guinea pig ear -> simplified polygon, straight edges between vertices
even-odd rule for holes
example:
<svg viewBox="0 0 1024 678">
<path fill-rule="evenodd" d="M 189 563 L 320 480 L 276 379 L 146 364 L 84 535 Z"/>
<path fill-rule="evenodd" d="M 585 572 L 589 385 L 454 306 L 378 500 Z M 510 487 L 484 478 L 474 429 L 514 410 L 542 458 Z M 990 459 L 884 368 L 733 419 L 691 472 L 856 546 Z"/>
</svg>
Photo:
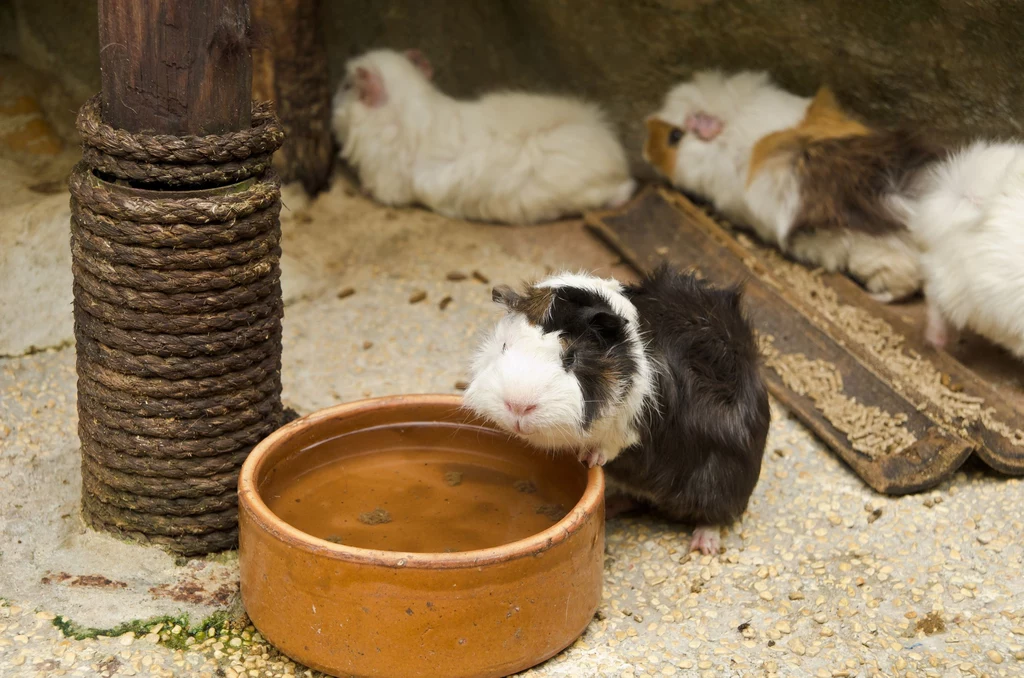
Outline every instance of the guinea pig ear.
<svg viewBox="0 0 1024 678">
<path fill-rule="evenodd" d="M 589 308 L 584 311 L 584 319 L 588 326 L 604 344 L 609 345 L 622 341 L 625 335 L 625 319 L 615 313 L 594 308 Z"/>
<path fill-rule="evenodd" d="M 428 58 L 418 49 L 405 50 L 405 57 L 416 66 L 427 80 L 432 80 L 434 73 L 433 68 Z"/>
<path fill-rule="evenodd" d="M 375 108 L 382 106 L 387 102 L 387 92 L 380 74 L 374 70 L 361 66 L 355 69 L 353 76 L 354 83 L 359 95 L 360 101 L 368 107 Z"/>
<path fill-rule="evenodd" d="M 510 310 L 514 308 L 521 298 L 509 285 L 497 285 L 492 290 L 492 300 L 504 306 Z"/>
<path fill-rule="evenodd" d="M 694 134 L 703 141 L 710 141 L 716 138 L 721 132 L 724 126 L 721 119 L 701 111 L 689 114 L 684 123 L 685 130 Z"/>
</svg>

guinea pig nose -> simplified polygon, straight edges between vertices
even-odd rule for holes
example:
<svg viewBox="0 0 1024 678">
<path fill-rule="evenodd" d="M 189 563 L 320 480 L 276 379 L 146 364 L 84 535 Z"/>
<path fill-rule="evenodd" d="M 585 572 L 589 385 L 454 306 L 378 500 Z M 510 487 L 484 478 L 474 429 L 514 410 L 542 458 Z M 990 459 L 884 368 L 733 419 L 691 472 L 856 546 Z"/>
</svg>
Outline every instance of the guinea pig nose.
<svg viewBox="0 0 1024 678">
<path fill-rule="evenodd" d="M 527 404 L 508 401 L 506 399 L 505 404 L 506 408 L 515 415 L 520 416 L 524 416 L 536 410 L 538 405 L 532 404 Z"/>
</svg>

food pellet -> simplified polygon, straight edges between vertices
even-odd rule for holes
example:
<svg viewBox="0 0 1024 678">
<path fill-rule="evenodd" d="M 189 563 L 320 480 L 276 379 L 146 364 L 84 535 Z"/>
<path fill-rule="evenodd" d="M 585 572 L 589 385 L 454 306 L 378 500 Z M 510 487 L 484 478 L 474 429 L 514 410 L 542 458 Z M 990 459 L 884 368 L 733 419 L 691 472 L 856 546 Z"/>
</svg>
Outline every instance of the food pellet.
<svg viewBox="0 0 1024 678">
<path fill-rule="evenodd" d="M 526 480 L 519 480 L 514 483 L 515 489 L 520 492 L 526 494 L 533 494 L 537 491 L 537 487 L 532 481 Z"/>
<path fill-rule="evenodd" d="M 536 513 L 547 517 L 554 522 L 562 519 L 566 515 L 566 511 L 561 504 L 543 504 L 538 507 Z"/>
<path fill-rule="evenodd" d="M 374 525 L 385 524 L 391 522 L 391 517 L 388 511 L 381 508 L 378 508 L 372 511 L 363 513 L 358 516 L 359 521 L 367 525 Z"/>
</svg>

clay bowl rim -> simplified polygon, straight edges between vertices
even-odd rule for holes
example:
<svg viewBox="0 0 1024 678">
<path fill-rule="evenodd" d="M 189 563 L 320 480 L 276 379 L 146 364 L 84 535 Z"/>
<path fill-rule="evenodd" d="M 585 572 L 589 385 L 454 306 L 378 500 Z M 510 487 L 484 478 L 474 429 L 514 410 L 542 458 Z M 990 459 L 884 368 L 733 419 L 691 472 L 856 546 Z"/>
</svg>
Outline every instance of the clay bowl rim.
<svg viewBox="0 0 1024 678">
<path fill-rule="evenodd" d="M 397 568 L 434 569 L 456 569 L 500 563 L 539 554 L 563 542 L 582 528 L 588 517 L 597 512 L 604 498 L 604 474 L 598 466 L 589 469 L 583 494 L 573 508 L 558 522 L 542 531 L 525 538 L 494 547 L 453 553 L 389 551 L 356 547 L 333 543 L 303 532 L 276 516 L 261 498 L 256 481 L 270 452 L 280 444 L 321 421 L 378 409 L 399 409 L 406 405 L 428 405 L 463 408 L 462 397 L 455 395 L 431 394 L 418 394 L 370 398 L 332 406 L 310 413 L 274 431 L 254 448 L 245 461 L 239 474 L 238 493 L 240 510 L 248 510 L 258 527 L 289 546 L 314 555 L 356 564 Z M 458 425 L 485 428 L 504 433 L 471 415 L 474 419 Z"/>
</svg>

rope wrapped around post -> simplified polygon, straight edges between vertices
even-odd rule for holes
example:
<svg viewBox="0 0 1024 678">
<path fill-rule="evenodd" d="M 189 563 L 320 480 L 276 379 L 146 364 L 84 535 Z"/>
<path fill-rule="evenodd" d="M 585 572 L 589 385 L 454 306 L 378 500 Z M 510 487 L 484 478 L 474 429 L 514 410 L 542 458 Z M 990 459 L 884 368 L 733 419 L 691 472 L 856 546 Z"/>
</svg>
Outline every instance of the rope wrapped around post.
<svg viewBox="0 0 1024 678">
<path fill-rule="evenodd" d="M 254 103 L 251 129 L 220 135 L 178 137 L 127 133 L 102 123 L 98 96 L 83 105 L 76 124 L 83 140 L 83 159 L 70 175 L 74 308 L 78 382 L 79 434 L 82 446 L 83 516 L 92 527 L 146 543 L 159 544 L 180 555 L 196 555 L 234 547 L 237 539 L 236 475 L 251 447 L 282 423 L 281 387 L 280 184 L 269 163 L 285 135 L 268 103 Z"/>
</svg>

